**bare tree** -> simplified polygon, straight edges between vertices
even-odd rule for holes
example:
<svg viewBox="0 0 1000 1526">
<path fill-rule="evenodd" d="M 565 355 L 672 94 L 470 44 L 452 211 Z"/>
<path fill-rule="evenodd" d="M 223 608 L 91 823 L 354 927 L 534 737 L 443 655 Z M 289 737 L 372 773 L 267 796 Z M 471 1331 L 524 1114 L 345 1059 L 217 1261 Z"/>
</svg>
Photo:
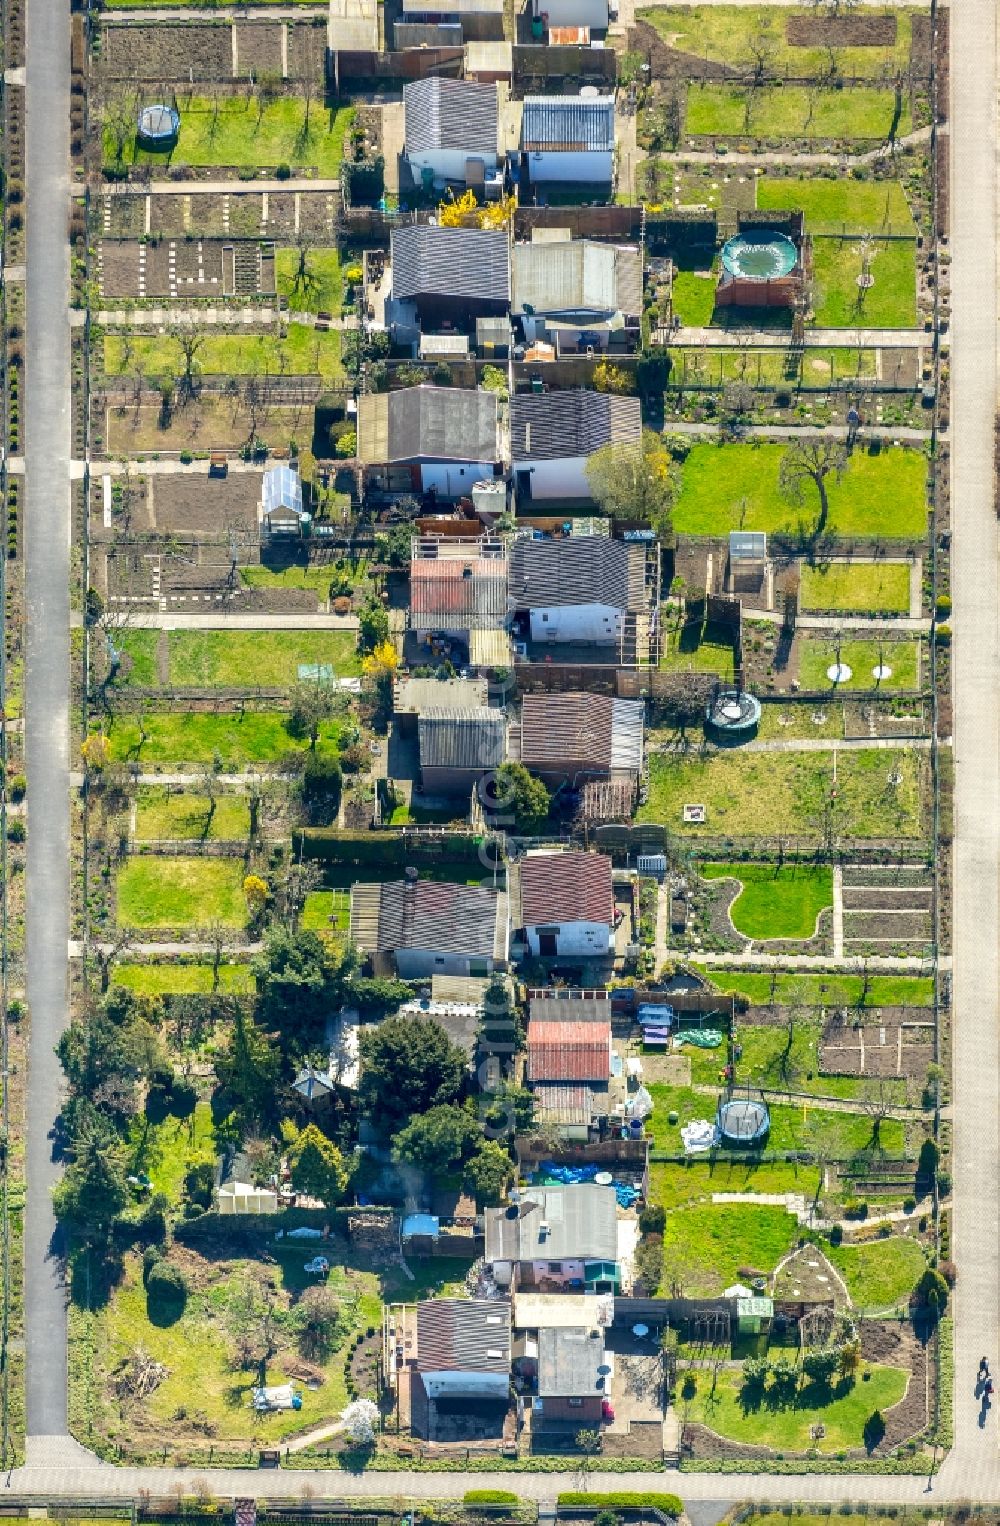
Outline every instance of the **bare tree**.
<svg viewBox="0 0 1000 1526">
<path fill-rule="evenodd" d="M 206 336 L 193 328 L 175 324 L 170 326 L 167 335 L 180 346 L 183 365 L 183 370 L 179 380 L 179 387 L 183 400 L 191 400 L 197 395 L 198 387 L 197 374 L 199 370 L 198 357 L 205 344 Z"/>
<path fill-rule="evenodd" d="M 91 947 L 97 967 L 99 978 L 99 988 L 102 995 L 106 994 L 110 987 L 111 975 L 114 966 L 122 955 L 132 945 L 133 935 L 131 929 L 118 929 L 111 943 L 92 942 Z"/>
<path fill-rule="evenodd" d="M 805 484 L 812 483 L 819 497 L 819 513 L 812 535 L 817 540 L 825 531 L 829 514 L 827 479 L 832 473 L 839 481 L 848 464 L 847 452 L 841 442 L 824 438 L 795 440 L 785 451 L 779 467 L 779 487 L 794 502 L 801 502 Z"/>
<path fill-rule="evenodd" d="M 871 1136 L 870 1143 L 873 1150 L 879 1150 L 883 1148 L 881 1144 L 881 1127 L 893 1114 L 893 1107 L 885 1078 L 880 1077 L 867 1082 L 861 1099 L 864 1112 L 871 1122 Z"/>
<path fill-rule="evenodd" d="M 211 761 L 203 765 L 198 773 L 199 792 L 205 797 L 206 805 L 201 832 L 203 841 L 208 838 L 216 812 L 218 799 L 221 792 L 220 776 L 222 771 L 222 759 L 217 751 Z"/>
<path fill-rule="evenodd" d="M 739 63 L 741 74 L 755 82 L 759 87 L 773 77 L 775 63 L 779 49 L 779 40 L 771 20 L 766 18 L 748 31 Z"/>
</svg>

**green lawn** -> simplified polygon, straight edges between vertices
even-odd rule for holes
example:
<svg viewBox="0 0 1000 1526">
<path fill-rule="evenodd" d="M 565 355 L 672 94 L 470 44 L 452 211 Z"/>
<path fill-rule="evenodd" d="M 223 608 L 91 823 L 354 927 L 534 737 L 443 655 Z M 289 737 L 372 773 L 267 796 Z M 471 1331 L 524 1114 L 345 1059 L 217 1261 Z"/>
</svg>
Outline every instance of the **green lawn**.
<svg viewBox="0 0 1000 1526">
<path fill-rule="evenodd" d="M 845 640 L 838 643 L 828 638 L 811 639 L 803 635 L 798 642 L 799 682 L 803 690 L 829 691 L 882 689 L 886 691 L 915 690 L 919 687 L 919 641 L 903 641 Z M 851 669 L 851 678 L 834 684 L 828 676 L 828 669 L 838 662 L 838 652 L 840 665 Z M 890 667 L 892 676 L 879 680 L 874 675 L 874 669 L 880 666 Z"/>
<path fill-rule="evenodd" d="M 711 1375 L 698 1374 L 698 1392 L 691 1405 L 690 1420 L 702 1423 L 718 1434 L 748 1444 L 765 1446 L 780 1452 L 804 1452 L 814 1447 L 821 1455 L 863 1445 L 865 1425 L 874 1410 L 887 1411 L 904 1397 L 907 1387 L 907 1374 L 897 1367 L 865 1366 L 866 1378 L 824 1389 L 808 1384 L 801 1387 L 792 1405 L 779 1407 L 766 1393 L 759 1402 L 744 1402 L 739 1371 L 720 1371 L 713 1387 Z M 814 1440 L 810 1431 L 820 1421 L 825 1429 L 822 1438 Z"/>
<path fill-rule="evenodd" d="M 347 890 L 322 890 L 309 893 L 306 897 L 299 923 L 303 929 L 324 934 L 345 933 L 349 930 L 350 896 Z"/>
<path fill-rule="evenodd" d="M 891 1237 L 858 1244 L 824 1245 L 822 1250 L 843 1277 L 855 1306 L 873 1310 L 894 1307 L 905 1302 L 926 1265 L 926 1258 L 920 1243 L 906 1236 Z"/>
<path fill-rule="evenodd" d="M 733 652 L 732 639 L 722 630 L 707 624 L 701 625 L 686 624 L 681 627 L 667 623 L 664 626 L 664 640 L 659 663 L 661 669 L 715 674 L 729 681 L 733 678 Z M 672 620 L 674 611 L 665 611 L 666 623 Z"/>
<path fill-rule="evenodd" d="M 154 712 L 143 717 L 144 740 L 138 724 L 131 720 L 115 721 L 107 732 L 112 758 L 118 761 L 136 761 L 155 766 L 195 767 L 219 759 L 225 771 L 232 771 L 252 765 L 276 762 L 287 753 L 307 746 L 307 742 L 288 733 L 286 715 L 276 712 L 246 710 L 242 713 Z M 335 744 L 342 724 L 335 719 L 322 725 L 320 736 L 320 750 Z"/>
<path fill-rule="evenodd" d="M 249 806 L 245 797 L 232 794 L 219 794 L 213 804 L 206 795 L 178 792 L 165 787 L 141 790 L 137 802 L 135 836 L 139 841 L 185 839 L 243 840 L 249 835 Z"/>
<path fill-rule="evenodd" d="M 798 210 L 804 212 L 806 228 L 811 233 L 858 233 L 866 231 L 874 233 L 915 236 L 916 228 L 902 185 L 897 181 L 860 181 L 849 177 L 801 179 L 762 177 L 756 182 L 758 210 Z"/>
<path fill-rule="evenodd" d="M 261 566 L 241 567 L 240 572 L 241 582 L 247 587 L 267 590 L 283 588 L 304 589 L 314 592 L 318 603 L 327 601 L 334 574 L 330 565 L 294 566 L 277 569 Z"/>
<path fill-rule="evenodd" d="M 773 55 L 772 70 L 799 77 L 822 76 L 830 65 L 826 49 L 788 43 L 785 23 L 795 17 L 815 17 L 815 9 L 807 5 L 777 9 L 767 5 L 678 5 L 637 10 L 637 18 L 650 24 L 671 47 L 716 62 L 744 66 L 748 55 L 748 43 L 757 40 L 765 29 L 771 34 Z M 878 77 L 888 63 L 905 72 L 908 65 L 911 33 L 910 11 L 892 8 L 897 21 L 895 45 L 885 47 L 855 46 L 835 49 L 841 74 L 855 78 Z"/>
<path fill-rule="evenodd" d="M 793 1246 L 800 1230 L 795 1217 L 780 1207 L 756 1204 L 701 1204 L 680 1208 L 668 1214 L 664 1234 L 664 1271 L 659 1293 L 668 1296 L 676 1289 L 681 1296 L 702 1297 L 718 1296 L 734 1282 L 741 1279 L 741 1268 L 749 1268 L 767 1275 Z"/>
<path fill-rule="evenodd" d="M 214 859 L 191 857 L 143 857 L 132 857 L 118 870 L 117 881 L 118 922 L 120 926 L 141 929 L 196 927 L 216 922 L 239 929 L 246 923 L 246 903 L 243 891 L 244 867 L 240 859 Z"/>
<path fill-rule="evenodd" d="M 682 1165 L 670 1163 L 652 1163 L 650 1167 L 650 1201 L 672 1211 L 700 1199 L 710 1199 L 713 1193 L 758 1193 L 762 1195 L 789 1192 L 802 1193 L 809 1201 L 814 1197 L 818 1186 L 818 1172 L 815 1167 L 792 1163 L 767 1163 L 756 1165 L 741 1159 L 716 1159 L 709 1161 L 690 1158 Z"/>
<path fill-rule="evenodd" d="M 344 141 L 353 117 L 353 107 L 327 109 L 313 101 L 307 129 L 305 101 L 289 94 L 264 104 L 256 91 L 250 100 L 241 95 L 211 100 L 200 96 L 181 97 L 177 103 L 182 121 L 176 143 L 168 152 L 153 152 L 137 148 L 134 136 L 125 151 L 125 163 L 146 163 L 164 168 L 171 162 L 197 167 L 217 166 L 271 170 L 282 164 L 313 169 L 322 178 L 338 178 L 344 154 Z M 114 160 L 113 140 L 105 133 L 105 162 Z"/>
<path fill-rule="evenodd" d="M 783 865 L 706 863 L 699 869 L 704 879 L 737 879 L 743 887 L 730 908 L 730 918 L 738 931 L 755 940 L 778 939 L 806 940 L 814 936 L 818 915 L 833 903 L 833 875 L 830 867 L 789 863 Z"/>
<path fill-rule="evenodd" d="M 187 963 L 173 959 L 168 963 L 136 964 L 120 964 L 113 969 L 113 982 L 140 995 L 211 994 L 213 984 L 213 968 L 211 963 Z M 249 964 L 224 963 L 219 966 L 219 991 L 227 994 L 248 993 L 256 989 Z"/>
<path fill-rule="evenodd" d="M 894 118 L 895 100 L 894 91 L 866 86 L 811 91 L 803 86 L 786 85 L 758 90 L 752 101 L 748 126 L 746 92 L 738 86 L 710 83 L 689 86 L 684 132 L 690 135 L 743 138 L 856 139 L 885 141 Z M 908 102 L 904 101 L 896 136 L 902 136 L 913 130 Z"/>
<path fill-rule="evenodd" d="M 863 977 L 832 972 L 821 974 L 798 975 L 781 973 L 776 982 L 774 999 L 778 1004 L 830 1006 L 859 1004 L 863 988 Z M 925 977 L 887 976 L 870 977 L 866 1004 L 871 1006 L 886 1005 L 929 1006 L 933 1004 L 933 980 Z M 693 964 L 719 990 L 725 993 L 744 994 L 755 1004 L 769 1004 L 771 1000 L 771 976 L 767 973 L 732 971 L 700 964 L 695 960 Z"/>
<path fill-rule="evenodd" d="M 832 1159 L 847 1160 L 866 1150 L 870 1145 L 872 1124 L 867 1115 L 812 1107 L 807 1103 L 795 1106 L 769 1102 L 771 1126 L 766 1148 L 775 1151 L 803 1151 L 825 1155 Z M 655 1082 L 648 1085 L 655 1109 L 647 1126 L 652 1137 L 654 1151 L 675 1154 L 684 1153 L 680 1129 L 691 1121 L 715 1118 L 720 1087 L 712 1094 L 693 1088 Z M 899 1121 L 888 1119 L 881 1124 L 880 1145 L 886 1154 L 898 1157 L 904 1153 L 904 1128 Z M 677 1124 L 671 1124 L 668 1117 L 673 1110 L 677 1115 Z M 751 1078 L 741 1065 L 737 1076 Z"/>
<path fill-rule="evenodd" d="M 151 1178 L 154 1193 L 164 1193 L 175 1208 L 182 1200 L 184 1178 L 190 1157 L 195 1156 L 214 1159 L 217 1154 L 211 1104 L 199 1101 L 192 1116 L 183 1119 L 169 1114 L 162 1122 L 151 1124 L 145 1115 L 139 1115 L 132 1120 L 128 1135 L 127 1171 L 131 1174 L 145 1173 Z"/>
<path fill-rule="evenodd" d="M 320 330 L 292 321 L 283 337 L 275 333 L 206 333 L 196 356 L 196 375 L 319 375 L 328 386 L 343 380 L 340 331 Z M 103 338 L 104 365 L 107 376 L 131 375 L 139 367 L 146 377 L 176 376 L 182 372 L 184 363 L 180 344 L 169 335 L 130 335 L 127 349 L 121 333 L 108 333 Z"/>
<path fill-rule="evenodd" d="M 298 667 L 318 665 L 332 669 L 331 677 L 356 676 L 362 669 L 354 631 L 253 631 L 171 631 L 169 648 L 170 684 L 180 687 L 290 687 L 299 680 Z"/>
<path fill-rule="evenodd" d="M 815 346 L 794 353 L 787 348 L 732 349 L 714 346 L 703 348 L 671 346 L 668 356 L 671 366 L 668 386 L 677 387 L 696 384 L 720 386 L 729 381 L 742 380 L 753 386 L 773 389 L 801 386 L 814 388 L 827 387 L 839 380 L 875 377 L 875 351 Z M 682 293 L 682 306 L 678 307 L 683 322 L 705 326 L 713 320 L 713 310 L 693 306 L 711 284 L 682 271 L 700 286 L 690 297 Z"/>
<path fill-rule="evenodd" d="M 854 562 L 848 563 L 831 563 L 819 566 L 803 565 L 801 572 L 799 605 L 804 612 L 810 610 L 909 614 L 910 569 L 906 563 Z"/>
<path fill-rule="evenodd" d="M 925 827 L 921 795 L 926 766 L 921 755 L 901 747 L 898 751 L 857 750 L 837 756 L 836 794 L 833 793 L 834 753 L 778 753 L 654 754 L 649 761 L 649 796 L 637 813 L 639 821 L 655 821 L 682 835 L 799 836 L 817 842 L 830 832 L 839 837 L 920 837 Z M 707 819 L 703 825 L 682 822 L 682 807 L 689 802 L 707 806 Z M 899 785 L 889 783 L 889 775 L 898 772 L 903 776 Z"/>
<path fill-rule="evenodd" d="M 851 1100 L 864 1095 L 865 1083 L 860 1078 L 820 1074 L 820 1053 L 821 1025 L 798 1012 L 792 1012 L 791 1046 L 786 1026 L 754 1026 L 738 1022 L 737 1039 L 742 1052 L 735 1071 L 740 1081 L 751 1081 L 765 1090 L 793 1090 L 814 1095 Z M 692 1083 L 697 1084 L 718 1084 L 718 1064 L 712 1065 L 712 1056 L 691 1047 Z M 891 1077 L 886 1084 L 886 1095 L 895 1103 L 907 1102 L 906 1080 Z"/>
<path fill-rule="evenodd" d="M 788 499 L 779 489 L 779 469 L 785 447 L 776 443 L 695 444 L 683 463 L 681 489 L 672 520 L 679 534 L 724 536 L 734 529 L 797 532 L 802 525 L 811 534 L 819 512 L 818 495 L 804 491 L 801 504 Z M 840 480 L 828 476 L 829 519 L 827 530 L 835 536 L 866 538 L 882 537 L 923 542 L 927 532 L 927 461 L 922 453 L 895 446 L 875 454 L 856 450 Z"/>
<path fill-rule="evenodd" d="M 343 284 L 339 251 L 335 248 L 310 249 L 306 256 L 306 270 L 303 277 L 299 277 L 300 259 L 298 248 L 281 248 L 276 251 L 276 287 L 278 295 L 286 299 L 291 311 L 315 313 L 322 311 L 339 314 L 343 298 Z"/>
<path fill-rule="evenodd" d="M 159 682 L 156 655 L 160 632 L 157 630 L 133 629 L 115 635 L 113 639 L 117 648 L 126 660 L 122 667 L 122 680 L 140 687 L 156 688 Z"/>
<path fill-rule="evenodd" d="M 674 313 L 678 314 L 684 327 L 707 327 L 712 321 L 715 308 L 715 297 L 717 274 L 714 270 L 707 273 L 701 273 L 691 270 L 679 270 L 674 273 L 672 288 Z"/>
<path fill-rule="evenodd" d="M 814 323 L 821 328 L 859 327 L 912 328 L 917 324 L 916 289 L 916 242 L 910 239 L 887 241 L 875 240 L 876 255 L 869 269 L 875 283 L 864 292 L 856 284 L 860 268 L 857 239 L 816 236 L 813 241 L 813 289 Z"/>
</svg>

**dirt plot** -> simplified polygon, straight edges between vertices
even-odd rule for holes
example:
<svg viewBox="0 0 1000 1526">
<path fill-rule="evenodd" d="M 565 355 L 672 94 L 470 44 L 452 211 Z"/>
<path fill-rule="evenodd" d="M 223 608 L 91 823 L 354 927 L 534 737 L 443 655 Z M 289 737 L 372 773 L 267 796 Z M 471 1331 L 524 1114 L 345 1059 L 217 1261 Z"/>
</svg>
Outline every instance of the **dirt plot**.
<svg viewBox="0 0 1000 1526">
<path fill-rule="evenodd" d="M 886 1432 L 874 1455 L 885 1454 L 924 1430 L 931 1416 L 934 1399 L 935 1376 L 937 1369 L 934 1347 L 937 1336 L 927 1345 L 922 1344 L 910 1326 L 895 1322 L 862 1320 L 859 1327 L 863 1359 L 901 1367 L 909 1373 L 908 1389 L 902 1400 L 885 1413 Z"/>
<path fill-rule="evenodd" d="M 891 47 L 895 45 L 897 33 L 897 18 L 893 16 L 836 16 L 824 17 L 798 16 L 786 19 L 786 40 L 790 46 L 817 47 Z"/>
<path fill-rule="evenodd" d="M 195 80 L 229 79 L 232 71 L 232 52 L 229 22 L 130 24 L 104 22 L 101 67 L 107 77 L 138 80 L 190 82 L 192 75 Z"/>
<path fill-rule="evenodd" d="M 224 214 L 226 198 L 221 195 L 211 194 L 199 194 L 183 198 L 188 204 L 189 227 L 191 232 L 203 237 L 225 237 L 231 231 L 226 222 Z"/>
<path fill-rule="evenodd" d="M 261 492 L 262 472 L 232 472 L 225 478 L 208 477 L 207 467 L 198 474 L 161 475 L 149 478 L 154 530 L 162 534 L 189 534 L 204 538 L 212 537 L 221 541 L 235 522 L 255 527 Z"/>
<path fill-rule="evenodd" d="M 241 196 L 229 196 L 228 219 L 228 230 L 235 237 L 251 237 L 260 233 L 263 226 L 263 200 L 261 196 Z"/>
<path fill-rule="evenodd" d="M 268 196 L 268 231 L 273 235 L 282 234 L 295 235 L 295 207 L 296 197 L 294 193 L 273 193 Z"/>
<path fill-rule="evenodd" d="M 112 192 L 102 197 L 101 202 L 100 225 L 108 235 L 119 237 L 137 237 L 145 232 L 145 212 L 146 200 L 144 196 L 121 192 Z"/>
<path fill-rule="evenodd" d="M 325 79 L 325 66 L 327 25 L 325 20 L 306 20 L 291 23 L 288 27 L 288 69 L 290 77 L 297 79 L 310 79 L 321 86 Z"/>
<path fill-rule="evenodd" d="M 185 214 L 187 206 L 194 198 L 182 193 L 153 195 L 150 221 L 152 231 L 166 235 L 180 235 L 186 231 Z M 204 198 L 198 197 L 199 202 Z"/>
<path fill-rule="evenodd" d="M 884 384 L 905 389 L 913 389 L 921 378 L 922 352 L 918 349 L 883 348 L 879 356 L 879 378 Z"/>
<path fill-rule="evenodd" d="M 325 236 L 333 233 L 338 205 L 337 198 L 331 193 L 320 193 L 300 195 L 300 230 L 304 233 L 310 233 L 316 236 Z"/>
<path fill-rule="evenodd" d="M 230 398 L 205 392 L 194 404 L 174 410 L 167 425 L 162 422 L 160 403 L 142 402 L 138 408 L 111 398 L 106 405 L 106 449 L 112 455 L 124 455 L 138 451 L 180 452 L 186 450 L 237 449 L 246 441 L 250 433 L 250 419 L 239 398 Z M 257 419 L 257 434 L 268 444 L 285 446 L 290 439 L 311 436 L 314 418 L 314 401 L 290 405 L 273 405 Z"/>
<path fill-rule="evenodd" d="M 738 72 L 735 68 L 668 46 L 648 22 L 640 21 L 628 32 L 628 50 L 641 53 L 650 65 L 650 79 L 663 80 L 674 78 L 686 80 L 716 80 L 734 77 Z"/>
<path fill-rule="evenodd" d="M 911 18 L 911 40 L 910 63 L 911 71 L 916 75 L 927 78 L 930 74 L 933 45 L 933 29 L 930 14 L 914 13 Z M 939 32 L 947 27 L 947 12 L 938 13 L 937 26 Z M 948 97 L 947 78 L 943 80 L 945 102 Z M 938 80 L 939 90 L 942 82 Z"/>
<path fill-rule="evenodd" d="M 100 247 L 99 266 L 99 290 L 101 295 L 110 299 L 136 298 L 139 293 L 139 256 L 140 244 L 135 241 L 120 241 L 103 240 Z"/>
<path fill-rule="evenodd" d="M 875 1012 L 867 1013 L 864 1022 L 856 1008 L 835 1011 L 825 1020 L 819 1049 L 820 1073 L 833 1076 L 872 1077 L 903 1077 L 922 1082 L 933 1056 L 934 1023 L 927 1020 L 902 1021 L 892 1016 L 897 1009 L 885 1009 L 880 1020 Z"/>
<path fill-rule="evenodd" d="M 900 710 L 888 709 L 884 706 L 848 707 L 845 733 L 847 737 L 883 738 L 925 736 L 929 734 L 930 719 L 927 707 L 921 701 L 914 701 L 912 709 Z"/>
<path fill-rule="evenodd" d="M 236 54 L 238 74 L 245 77 L 252 71 L 256 79 L 263 73 L 280 74 L 282 69 L 282 27 L 280 23 L 267 22 L 237 21 L 235 25 Z"/>
</svg>

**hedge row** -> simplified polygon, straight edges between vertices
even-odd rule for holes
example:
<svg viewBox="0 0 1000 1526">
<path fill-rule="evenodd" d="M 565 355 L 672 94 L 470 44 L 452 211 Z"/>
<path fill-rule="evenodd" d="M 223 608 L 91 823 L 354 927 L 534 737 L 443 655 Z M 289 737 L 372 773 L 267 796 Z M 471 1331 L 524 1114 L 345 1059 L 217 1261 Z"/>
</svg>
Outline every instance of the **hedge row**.
<svg viewBox="0 0 1000 1526">
<path fill-rule="evenodd" d="M 669 1516 L 678 1517 L 683 1513 L 683 1503 L 677 1495 L 672 1493 L 647 1492 L 635 1493 L 616 1491 L 598 1494 L 584 1491 L 559 1492 L 557 1499 L 557 1507 L 577 1507 L 609 1509 L 656 1509 Z"/>
<path fill-rule="evenodd" d="M 479 862 L 476 839 L 465 834 L 446 833 L 430 838 L 405 835 L 401 832 L 384 831 L 361 833 L 322 828 L 303 828 L 293 833 L 293 847 L 307 858 L 342 864 L 372 864 L 403 867 L 410 865 L 452 863 L 460 865 Z"/>
</svg>

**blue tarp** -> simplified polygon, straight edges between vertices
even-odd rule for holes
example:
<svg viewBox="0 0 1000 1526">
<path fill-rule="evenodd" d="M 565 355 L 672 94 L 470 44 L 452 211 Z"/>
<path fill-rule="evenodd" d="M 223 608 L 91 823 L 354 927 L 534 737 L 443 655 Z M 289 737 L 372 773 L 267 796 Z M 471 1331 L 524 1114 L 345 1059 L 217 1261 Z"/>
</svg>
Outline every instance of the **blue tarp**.
<svg viewBox="0 0 1000 1526">
<path fill-rule="evenodd" d="M 534 1175 L 540 1185 L 565 1185 L 590 1182 L 594 1181 L 599 1171 L 599 1167 L 593 1164 L 574 1166 L 559 1165 L 544 1161 Z M 632 1207 L 641 1194 L 631 1183 L 614 1181 L 612 1185 L 618 1205 L 623 1208 Z"/>
<path fill-rule="evenodd" d="M 435 1216 L 423 1213 L 415 1213 L 404 1218 L 402 1224 L 402 1234 L 404 1238 L 415 1236 L 429 1236 L 437 1239 L 439 1233 L 439 1219 Z"/>
</svg>

